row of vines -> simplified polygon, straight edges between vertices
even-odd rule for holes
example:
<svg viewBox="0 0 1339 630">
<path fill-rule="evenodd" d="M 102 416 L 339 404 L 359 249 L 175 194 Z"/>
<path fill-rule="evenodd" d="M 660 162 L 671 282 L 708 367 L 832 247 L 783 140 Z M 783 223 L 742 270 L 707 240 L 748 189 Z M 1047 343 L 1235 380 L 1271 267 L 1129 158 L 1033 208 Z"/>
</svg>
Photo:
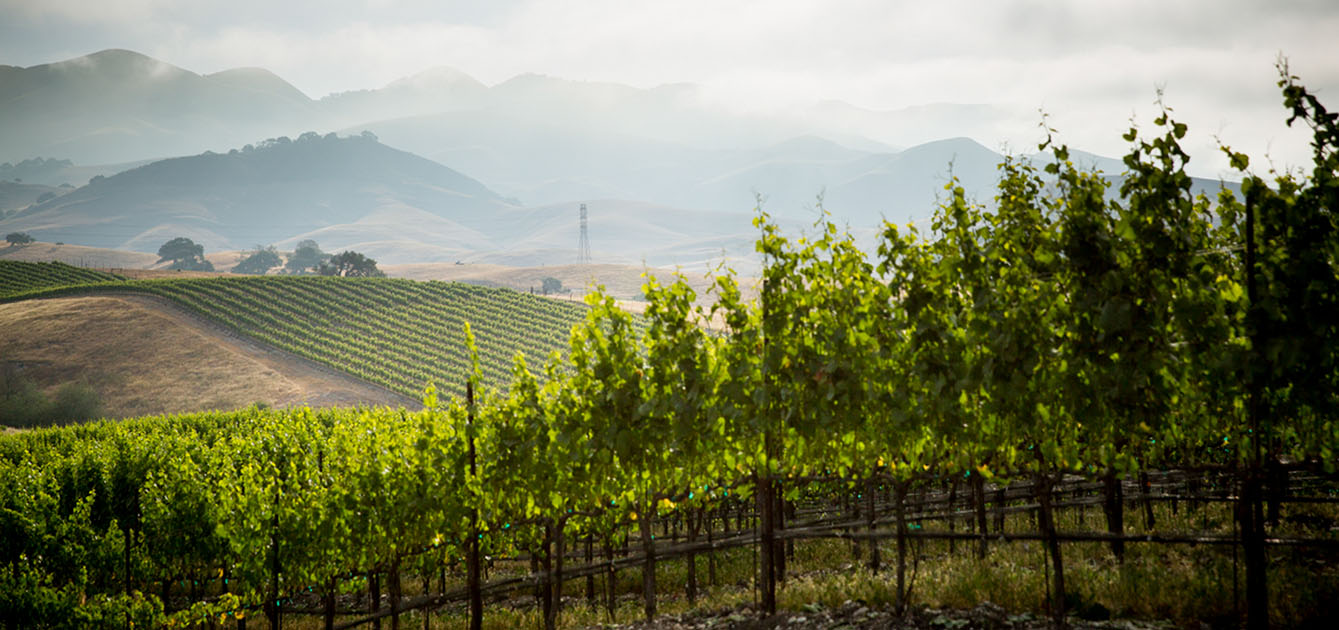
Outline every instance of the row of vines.
<svg viewBox="0 0 1339 630">
<path fill-rule="evenodd" d="M 826 221 L 810 236 L 788 239 L 764 213 L 757 217 L 764 265 L 759 300 L 748 299 L 731 273 L 715 278 L 711 306 L 701 306 L 686 283 L 645 282 L 648 306 L 640 322 L 597 293 L 565 350 L 533 368 L 518 354 L 505 390 L 486 388 L 472 328 L 497 327 L 505 339 L 512 316 L 435 324 L 392 322 L 396 302 L 416 299 L 422 285 L 378 282 L 375 299 L 334 282 L 318 289 L 357 305 L 344 311 L 314 298 L 319 286 L 263 280 L 172 282 L 153 290 L 184 295 L 234 325 L 294 349 L 304 340 L 360 358 L 378 349 L 355 330 L 406 325 L 367 367 L 369 378 L 401 387 L 423 380 L 466 389 L 466 396 L 440 397 L 429 387 L 422 412 L 380 409 L 243 411 L 39 430 L 0 438 L 0 607 L 13 627 L 141 623 L 190 626 L 262 611 L 277 628 L 286 603 L 301 593 L 319 593 L 333 612 L 337 594 L 359 575 L 384 575 L 395 607 L 404 574 L 433 576 L 448 566 L 464 566 L 472 597 L 471 627 L 478 628 L 480 556 L 532 552 L 560 565 L 572 540 L 634 541 L 642 553 L 645 614 L 655 616 L 656 522 L 737 501 L 756 503 L 762 608 L 774 610 L 787 504 L 863 486 L 865 500 L 890 499 L 903 533 L 907 491 L 925 479 L 1021 480 L 1035 488 L 1039 533 L 1051 562 L 1057 621 L 1064 623 L 1064 563 L 1050 490 L 1077 475 L 1120 493 L 1124 480 L 1167 469 L 1209 470 L 1236 480 L 1235 516 L 1246 567 L 1249 626 L 1266 627 L 1266 501 L 1271 471 L 1284 466 L 1334 474 L 1339 443 L 1339 121 L 1289 77 L 1281 83 L 1289 111 L 1315 131 L 1315 165 L 1310 175 L 1255 176 L 1245 156 L 1227 151 L 1244 176 L 1242 198 L 1193 196 L 1179 141 L 1186 129 L 1163 111 L 1151 140 L 1132 129 L 1121 183 L 1073 167 L 1065 147 L 1043 142 L 1055 159 L 1043 165 L 1005 160 L 993 212 L 973 203 L 952 183 L 929 233 L 888 225 L 873 255 Z M 464 334 L 470 354 L 451 372 L 390 376 L 407 353 L 455 342 Z M 265 315 L 260 300 L 282 301 L 283 317 Z M 266 297 L 247 292 L 259 282 L 278 282 Z M 908 591 L 898 561 L 898 603 Z M 700 328 L 699 321 L 723 322 L 719 333 Z M 1108 510 L 1110 532 L 1122 531 Z"/>
<path fill-rule="evenodd" d="M 0 260 L 0 298 L 48 287 L 122 281 L 122 277 L 112 274 L 73 266 L 59 262 L 32 263 L 8 260 Z"/>
</svg>

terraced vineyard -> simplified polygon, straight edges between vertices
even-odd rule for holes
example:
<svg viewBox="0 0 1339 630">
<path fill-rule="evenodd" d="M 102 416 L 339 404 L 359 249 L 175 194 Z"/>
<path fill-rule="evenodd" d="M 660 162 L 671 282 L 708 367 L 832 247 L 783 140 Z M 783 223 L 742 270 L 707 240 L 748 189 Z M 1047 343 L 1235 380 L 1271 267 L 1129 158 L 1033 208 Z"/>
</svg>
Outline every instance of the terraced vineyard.
<svg viewBox="0 0 1339 630">
<path fill-rule="evenodd" d="M 4 260 L 0 260 L 0 298 L 49 287 L 123 281 L 122 277 L 112 274 L 73 266 L 59 262 L 36 263 Z"/>
<path fill-rule="evenodd" d="M 462 394 L 470 360 L 463 346 L 463 326 L 468 321 L 476 333 L 484 384 L 508 383 L 515 355 L 522 353 L 532 365 L 538 365 L 553 352 L 566 349 L 571 327 L 585 318 L 586 306 L 549 300 L 509 290 L 451 283 L 375 278 L 291 277 L 234 277 L 124 281 L 109 274 L 71 276 L 65 282 L 51 270 L 60 268 L 30 263 L 6 263 L 6 278 L 18 278 L 1 296 L 12 299 L 109 290 L 142 292 L 164 297 L 253 338 L 415 398 L 431 383 L 444 392 Z"/>
</svg>

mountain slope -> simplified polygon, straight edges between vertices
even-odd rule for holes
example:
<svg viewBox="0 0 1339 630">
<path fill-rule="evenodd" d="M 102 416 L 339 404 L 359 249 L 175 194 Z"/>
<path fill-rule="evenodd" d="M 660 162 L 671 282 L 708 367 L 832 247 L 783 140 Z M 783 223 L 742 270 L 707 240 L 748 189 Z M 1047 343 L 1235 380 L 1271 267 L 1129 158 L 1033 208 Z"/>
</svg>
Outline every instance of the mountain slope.
<svg viewBox="0 0 1339 630">
<path fill-rule="evenodd" d="M 466 217 L 486 215 L 509 205 L 484 185 L 440 164 L 383 145 L 368 137 L 339 138 L 305 134 L 296 140 L 281 138 L 224 154 L 212 153 L 160 161 L 102 179 L 0 221 L 0 229 L 27 231 L 40 240 L 77 242 L 86 245 L 152 252 L 170 237 L 187 236 L 209 249 L 238 249 L 277 242 L 324 227 L 356 222 L 388 206 L 408 206 L 437 216 Z"/>
<path fill-rule="evenodd" d="M 283 133 L 310 119 L 315 110 L 312 101 L 278 77 L 264 70 L 238 70 L 203 76 L 129 50 L 107 50 L 65 61 L 26 68 L 0 66 L 0 136 L 5 138 L 0 159 L 17 160 L 40 155 L 53 155 L 84 163 L 120 162 L 155 156 L 193 154 L 205 149 L 240 145 L 249 139 Z"/>
</svg>

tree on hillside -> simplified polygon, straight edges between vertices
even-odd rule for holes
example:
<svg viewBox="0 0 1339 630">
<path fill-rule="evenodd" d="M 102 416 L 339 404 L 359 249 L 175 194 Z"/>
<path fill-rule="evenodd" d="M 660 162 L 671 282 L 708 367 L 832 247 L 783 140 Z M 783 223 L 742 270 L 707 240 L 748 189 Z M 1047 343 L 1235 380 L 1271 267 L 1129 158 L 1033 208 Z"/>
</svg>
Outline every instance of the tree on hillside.
<svg viewBox="0 0 1339 630">
<path fill-rule="evenodd" d="M 331 258 L 328 263 L 321 263 L 318 269 L 319 275 L 347 277 L 384 277 L 385 274 L 376 267 L 376 261 L 367 257 L 360 253 L 352 251 L 346 251 Z"/>
<path fill-rule="evenodd" d="M 562 285 L 561 281 L 553 277 L 546 277 L 542 279 L 541 290 L 543 294 L 547 295 L 553 293 L 559 293 L 562 289 Z"/>
<path fill-rule="evenodd" d="M 257 246 L 255 250 L 234 266 L 231 272 L 241 274 L 262 275 L 271 269 L 282 264 L 283 260 L 273 246 L 262 247 Z"/>
<path fill-rule="evenodd" d="M 178 237 L 164 243 L 157 252 L 160 258 L 157 262 L 174 261 L 168 269 L 183 270 L 214 271 L 213 265 L 203 256 L 203 246 L 195 243 L 191 239 L 184 237 Z"/>
<path fill-rule="evenodd" d="M 330 255 L 323 252 L 319 247 L 316 241 L 309 239 L 305 239 L 297 244 L 293 253 L 289 258 L 284 268 L 284 272 L 290 274 L 303 274 L 310 273 L 330 259 Z"/>
<path fill-rule="evenodd" d="M 6 239 L 7 242 L 12 245 L 23 245 L 34 242 L 34 238 L 25 232 L 14 232 L 7 234 Z"/>
</svg>

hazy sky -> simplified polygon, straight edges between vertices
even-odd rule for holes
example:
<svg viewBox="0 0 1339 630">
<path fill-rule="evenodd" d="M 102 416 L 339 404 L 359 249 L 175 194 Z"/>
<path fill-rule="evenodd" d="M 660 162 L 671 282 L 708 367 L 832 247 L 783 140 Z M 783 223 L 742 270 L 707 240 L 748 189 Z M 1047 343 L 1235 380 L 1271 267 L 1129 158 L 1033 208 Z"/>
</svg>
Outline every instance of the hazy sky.
<svg viewBox="0 0 1339 630">
<path fill-rule="evenodd" d="M 1147 128 L 1156 87 L 1162 87 L 1178 118 L 1192 125 L 1191 153 L 1201 159 L 1198 172 L 1221 163 L 1213 154 L 1213 134 L 1260 159 L 1267 151 L 1281 164 L 1306 159 L 1306 135 L 1285 129 L 1273 64 L 1278 53 L 1286 55 L 1305 83 L 1339 110 L 1339 0 L 1060 1 L 1056 0 L 929 1 L 845 0 L 684 0 L 673 2 L 594 0 L 465 2 L 452 0 L 329 0 L 318 2 L 251 0 L 0 0 L 0 64 L 30 66 L 110 48 L 132 49 L 202 74 L 239 66 L 260 66 L 274 71 L 314 98 L 336 91 L 376 87 L 436 65 L 452 66 L 491 85 L 526 71 L 579 80 L 615 81 L 643 87 L 675 82 L 699 83 L 718 99 L 741 108 L 779 109 L 832 98 L 875 110 L 939 102 L 995 104 L 1019 113 L 1018 122 L 995 138 L 976 138 L 991 148 L 1028 146 L 1037 140 L 1035 111 L 1043 107 L 1070 144 L 1113 155 L 1124 150 L 1120 137 L 1133 115 Z"/>
</svg>

